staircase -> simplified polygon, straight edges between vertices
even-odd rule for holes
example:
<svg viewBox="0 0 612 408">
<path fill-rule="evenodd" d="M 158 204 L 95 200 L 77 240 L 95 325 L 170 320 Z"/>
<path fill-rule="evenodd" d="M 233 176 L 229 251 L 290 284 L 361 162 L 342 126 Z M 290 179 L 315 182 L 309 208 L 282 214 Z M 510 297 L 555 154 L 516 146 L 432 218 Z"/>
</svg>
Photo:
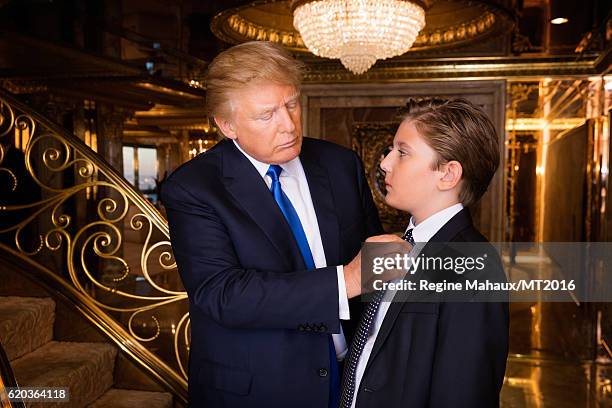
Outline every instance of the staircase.
<svg viewBox="0 0 612 408">
<path fill-rule="evenodd" d="M 108 343 L 98 342 L 70 342 L 54 341 L 53 336 L 55 320 L 55 302 L 50 298 L 0 296 L 0 342 L 3 346 L 9 359 L 19 386 L 24 387 L 64 387 L 69 389 L 69 402 L 52 403 L 48 402 L 27 403 L 27 407 L 56 408 L 104 407 L 121 408 L 172 408 L 174 403 L 170 393 L 118 389 L 113 388 L 115 364 L 117 349 Z"/>
</svg>

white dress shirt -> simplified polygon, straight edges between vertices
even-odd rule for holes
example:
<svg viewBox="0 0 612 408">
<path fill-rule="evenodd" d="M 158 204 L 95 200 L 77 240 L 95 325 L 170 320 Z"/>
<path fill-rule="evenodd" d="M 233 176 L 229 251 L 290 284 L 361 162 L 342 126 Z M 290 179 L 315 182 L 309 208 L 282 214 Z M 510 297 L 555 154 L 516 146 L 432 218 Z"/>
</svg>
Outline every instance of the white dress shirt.
<svg viewBox="0 0 612 408">
<path fill-rule="evenodd" d="M 313 258 L 316 268 L 325 268 L 327 264 L 319 227 L 304 169 L 298 156 L 289 162 L 281 164 L 282 171 L 279 178 L 282 190 L 290 200 L 299 218 L 305 233 Z M 339 300 L 339 319 L 344 320 L 350 320 L 350 314 L 342 264 L 337 269 L 337 273 Z M 270 177 L 266 175 L 270 165 L 256 160 L 244 151 L 234 139 L 236 146 L 254 166 L 270 190 L 272 181 Z M 342 327 L 340 333 L 332 336 L 338 360 L 343 360 L 348 350 Z"/>
<path fill-rule="evenodd" d="M 406 231 L 412 228 L 413 238 L 416 244 L 415 248 L 410 254 L 411 258 L 416 258 L 420 249 L 446 224 L 453 216 L 463 209 L 463 205 L 458 203 L 434 214 L 417 225 L 414 224 L 414 219 L 412 216 Z M 368 339 L 365 344 L 356 369 L 355 390 L 351 407 L 354 408 L 361 380 L 379 331 L 381 327 L 387 312 L 396 293 L 395 291 L 387 291 L 383 299 L 375 316 L 374 325 L 371 336 Z"/>
</svg>

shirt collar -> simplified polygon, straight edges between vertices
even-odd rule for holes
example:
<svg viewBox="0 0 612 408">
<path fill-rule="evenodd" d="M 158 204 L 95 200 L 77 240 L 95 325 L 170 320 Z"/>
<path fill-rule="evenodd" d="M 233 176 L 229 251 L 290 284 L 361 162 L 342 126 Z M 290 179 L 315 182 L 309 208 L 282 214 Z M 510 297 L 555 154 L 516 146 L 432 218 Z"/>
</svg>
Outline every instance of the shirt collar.
<svg viewBox="0 0 612 408">
<path fill-rule="evenodd" d="M 270 164 L 259 161 L 254 158 L 244 151 L 236 141 L 237 140 L 233 140 L 233 142 L 238 149 L 253 165 L 261 176 L 263 179 L 266 174 L 269 168 Z M 301 163 L 298 155 L 297 157 L 285 163 L 279 164 L 283 170 L 280 177 L 287 176 L 297 176 L 299 173 L 299 168 L 301 165 Z"/>
<path fill-rule="evenodd" d="M 419 224 L 415 226 L 414 221 L 414 217 L 411 217 L 407 230 L 412 228 L 413 238 L 416 243 L 426 243 L 456 214 L 463 209 L 463 205 L 461 203 L 457 203 L 430 216 Z"/>
</svg>

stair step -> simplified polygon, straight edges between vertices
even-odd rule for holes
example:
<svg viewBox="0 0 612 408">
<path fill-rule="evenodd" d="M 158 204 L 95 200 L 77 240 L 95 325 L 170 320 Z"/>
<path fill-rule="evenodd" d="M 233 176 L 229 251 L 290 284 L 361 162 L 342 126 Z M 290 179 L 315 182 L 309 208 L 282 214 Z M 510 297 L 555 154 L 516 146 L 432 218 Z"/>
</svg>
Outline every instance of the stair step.
<svg viewBox="0 0 612 408">
<path fill-rule="evenodd" d="M 0 298 L 0 340 L 10 361 L 14 360 L 31 352 L 52 340 L 55 315 L 55 302 L 49 298 L 39 298 L 9 296 Z"/>
<path fill-rule="evenodd" d="M 80 343 L 51 341 L 38 349 L 16 360 L 11 364 L 18 384 L 23 387 L 33 386 L 42 387 L 67 387 L 69 391 L 69 402 L 63 403 L 38 402 L 29 404 L 29 408 L 81 408 L 93 402 L 108 390 L 113 385 L 114 366 L 117 350 L 109 344 L 103 343 Z"/>
<path fill-rule="evenodd" d="M 110 389 L 101 397 L 87 408 L 105 408 L 109 407 L 118 408 L 172 408 L 172 395 L 168 393 L 118 389 Z"/>
</svg>

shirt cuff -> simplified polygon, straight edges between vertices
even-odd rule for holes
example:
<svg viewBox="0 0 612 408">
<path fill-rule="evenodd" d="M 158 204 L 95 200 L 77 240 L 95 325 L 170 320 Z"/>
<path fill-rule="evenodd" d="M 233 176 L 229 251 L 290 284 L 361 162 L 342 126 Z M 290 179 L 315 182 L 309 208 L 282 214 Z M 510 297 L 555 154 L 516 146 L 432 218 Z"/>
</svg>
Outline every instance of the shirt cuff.
<svg viewBox="0 0 612 408">
<path fill-rule="evenodd" d="M 343 266 L 339 265 L 337 268 L 338 292 L 339 296 L 339 320 L 350 320 L 350 312 L 347 295 L 345 283 L 343 270 Z"/>
</svg>

